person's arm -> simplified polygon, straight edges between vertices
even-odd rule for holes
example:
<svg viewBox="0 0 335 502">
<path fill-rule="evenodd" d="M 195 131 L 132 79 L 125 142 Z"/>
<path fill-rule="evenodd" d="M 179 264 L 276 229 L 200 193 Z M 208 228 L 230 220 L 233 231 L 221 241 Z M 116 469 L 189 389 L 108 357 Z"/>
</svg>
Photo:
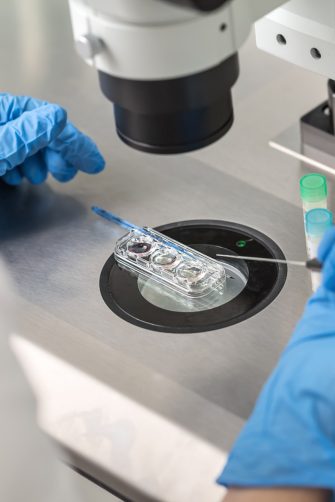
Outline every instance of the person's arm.
<svg viewBox="0 0 335 502">
<path fill-rule="evenodd" d="M 331 502 L 331 492 L 321 489 L 288 488 L 278 489 L 249 489 L 231 488 L 224 499 L 224 502 Z"/>
<path fill-rule="evenodd" d="M 250 502 L 254 500 L 261 500 L 293 502 L 297 500 L 314 502 L 331 500 L 331 496 L 335 494 L 335 236 L 335 227 L 329 231 L 319 249 L 319 258 L 323 265 L 323 276 L 322 285 L 309 301 L 302 317 L 287 347 L 281 356 L 277 366 L 264 387 L 258 399 L 254 410 L 233 447 L 224 470 L 217 481 L 229 489 L 226 499 L 230 502 Z"/>
</svg>

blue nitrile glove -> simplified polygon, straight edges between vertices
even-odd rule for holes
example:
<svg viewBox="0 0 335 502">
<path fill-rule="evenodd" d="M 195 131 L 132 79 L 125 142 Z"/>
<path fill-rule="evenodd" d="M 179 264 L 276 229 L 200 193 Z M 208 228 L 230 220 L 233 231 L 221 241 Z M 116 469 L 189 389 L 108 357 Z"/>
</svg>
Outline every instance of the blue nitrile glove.
<svg viewBox="0 0 335 502">
<path fill-rule="evenodd" d="M 319 250 L 319 258 L 324 264 L 322 285 L 309 301 L 302 318 L 297 326 L 292 338 L 282 355 L 276 368 L 263 389 L 252 414 L 242 431 L 231 452 L 227 464 L 218 480 L 220 484 L 230 487 L 316 487 L 329 489 L 335 492 L 335 227 L 326 234 Z"/>
<path fill-rule="evenodd" d="M 67 114 L 60 106 L 28 97 L 0 93 L 0 179 L 11 185 L 18 185 L 24 177 L 34 184 L 42 183 L 46 178 L 49 171 L 59 182 L 65 182 L 71 180 L 79 170 L 91 174 L 99 173 L 104 167 L 104 160 L 93 141 L 73 126 L 67 119 Z"/>
</svg>

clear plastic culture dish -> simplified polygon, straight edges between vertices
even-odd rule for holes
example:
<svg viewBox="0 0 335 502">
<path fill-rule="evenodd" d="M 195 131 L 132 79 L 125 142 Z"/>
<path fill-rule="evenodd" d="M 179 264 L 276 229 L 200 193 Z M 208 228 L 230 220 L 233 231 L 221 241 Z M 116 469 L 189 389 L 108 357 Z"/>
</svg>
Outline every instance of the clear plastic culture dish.
<svg viewBox="0 0 335 502">
<path fill-rule="evenodd" d="M 152 280 L 188 298 L 197 298 L 206 296 L 215 291 L 223 295 L 225 289 L 226 279 L 225 267 L 217 261 L 152 229 L 144 227 L 143 231 L 133 230 L 117 241 L 114 253 L 117 261 L 120 266 L 139 276 Z"/>
</svg>

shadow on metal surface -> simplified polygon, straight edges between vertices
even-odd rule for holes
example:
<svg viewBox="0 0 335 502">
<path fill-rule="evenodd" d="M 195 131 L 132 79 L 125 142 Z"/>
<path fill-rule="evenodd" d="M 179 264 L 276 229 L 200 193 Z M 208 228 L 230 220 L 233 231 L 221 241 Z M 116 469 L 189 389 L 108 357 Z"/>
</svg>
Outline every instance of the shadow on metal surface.
<svg viewBox="0 0 335 502">
<path fill-rule="evenodd" d="M 0 182 L 0 237 L 2 241 L 5 239 L 11 239 L 40 232 L 47 228 L 56 227 L 69 224 L 69 220 L 76 220 L 86 212 L 86 208 L 75 199 L 69 196 L 58 193 L 52 190 L 50 186 L 46 184 L 35 186 L 24 183 L 19 187 L 12 187 Z"/>
</svg>

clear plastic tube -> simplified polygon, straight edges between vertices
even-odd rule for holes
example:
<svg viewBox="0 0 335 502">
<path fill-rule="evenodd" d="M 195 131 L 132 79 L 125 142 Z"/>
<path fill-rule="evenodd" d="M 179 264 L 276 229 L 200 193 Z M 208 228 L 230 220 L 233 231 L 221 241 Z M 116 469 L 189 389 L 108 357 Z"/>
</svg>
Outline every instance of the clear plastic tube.
<svg viewBox="0 0 335 502">
<path fill-rule="evenodd" d="M 317 224 L 314 229 L 317 233 L 312 232 L 312 234 L 308 233 L 307 228 L 307 216 L 311 211 L 320 209 L 323 210 L 327 210 L 328 204 L 327 198 L 328 194 L 327 180 L 325 176 L 318 173 L 311 173 L 304 176 L 300 179 L 300 194 L 302 202 L 306 243 L 307 254 L 310 259 L 315 258 L 317 254 L 317 250 L 325 230 L 321 231 L 319 226 L 320 233 L 318 233 Z M 320 274 L 315 273 L 311 273 L 312 286 L 313 292 L 320 286 Z M 312 213 L 310 217 L 312 222 L 314 217 L 317 219 L 317 213 Z M 322 218 L 322 214 L 318 216 Z M 310 225 L 314 226 L 311 222 Z"/>
<path fill-rule="evenodd" d="M 305 218 L 307 212 L 314 209 L 320 209 L 318 208 L 327 209 L 328 207 L 328 203 L 327 199 L 328 193 L 327 180 L 325 176 L 317 173 L 313 173 L 303 176 L 300 180 L 300 194 Z"/>
<path fill-rule="evenodd" d="M 325 233 L 333 224 L 333 216 L 331 212 L 326 209 L 320 208 L 310 210 L 306 214 L 305 223 L 306 237 L 308 259 L 316 258 L 320 243 Z M 321 281 L 321 274 L 314 272 L 311 273 L 313 291 L 316 291 L 320 285 Z"/>
</svg>

